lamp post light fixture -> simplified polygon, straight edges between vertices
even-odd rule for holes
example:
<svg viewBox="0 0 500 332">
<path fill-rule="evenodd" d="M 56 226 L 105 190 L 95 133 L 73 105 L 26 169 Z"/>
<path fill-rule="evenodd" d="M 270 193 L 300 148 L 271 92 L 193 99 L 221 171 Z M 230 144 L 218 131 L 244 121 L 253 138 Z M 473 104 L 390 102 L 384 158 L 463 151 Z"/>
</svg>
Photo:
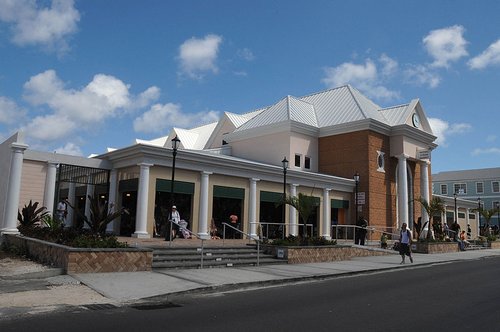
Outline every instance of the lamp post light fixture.
<svg viewBox="0 0 500 332">
<path fill-rule="evenodd" d="M 288 165 L 288 161 L 285 156 L 283 160 L 282 159 L 283 173 L 283 215 L 283 222 L 285 225 L 285 220 L 286 206 L 285 202 L 286 198 L 286 177 Z"/>
</svg>

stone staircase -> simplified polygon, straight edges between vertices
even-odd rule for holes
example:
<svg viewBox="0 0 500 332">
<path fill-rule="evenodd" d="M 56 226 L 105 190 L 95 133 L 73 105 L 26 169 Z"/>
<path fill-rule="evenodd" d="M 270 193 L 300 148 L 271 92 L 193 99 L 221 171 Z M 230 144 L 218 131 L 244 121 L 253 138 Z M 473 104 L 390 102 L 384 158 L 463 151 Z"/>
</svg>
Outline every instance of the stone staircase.
<svg viewBox="0 0 500 332">
<path fill-rule="evenodd" d="M 229 247 L 203 248 L 203 268 L 243 266 L 253 266 L 257 265 L 257 250 L 256 246 L 242 246 L 238 247 Z M 201 268 L 201 257 L 202 255 L 201 248 L 162 248 L 153 250 L 153 258 L 152 269 L 174 269 Z M 287 260 L 278 259 L 271 255 L 265 254 L 261 250 L 259 258 L 259 265 L 272 264 L 287 264 Z"/>
</svg>

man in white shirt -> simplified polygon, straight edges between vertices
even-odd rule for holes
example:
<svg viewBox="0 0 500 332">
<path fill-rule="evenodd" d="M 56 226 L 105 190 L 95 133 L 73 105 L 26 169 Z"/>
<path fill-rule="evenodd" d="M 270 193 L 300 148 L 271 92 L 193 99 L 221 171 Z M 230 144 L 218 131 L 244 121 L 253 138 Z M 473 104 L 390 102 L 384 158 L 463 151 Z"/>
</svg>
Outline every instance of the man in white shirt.
<svg viewBox="0 0 500 332">
<path fill-rule="evenodd" d="M 67 212 L 67 206 L 63 198 L 57 205 L 56 218 L 60 221 L 62 225 L 65 225 Z"/>
<path fill-rule="evenodd" d="M 170 229 L 170 226 L 171 226 L 172 231 L 170 239 L 168 236 L 169 232 L 167 231 L 166 233 L 167 235 L 165 240 L 173 240 L 177 235 L 177 233 L 179 229 L 179 223 L 181 219 L 180 216 L 179 212 L 177 210 L 175 204 L 172 208 L 171 212 L 170 212 L 168 220 L 173 222 L 170 224 L 172 225 L 167 225 L 167 229 Z"/>
<path fill-rule="evenodd" d="M 407 224 L 403 222 L 401 229 L 399 243 L 400 241 L 399 250 L 400 254 L 402 258 L 401 264 L 405 264 L 405 255 L 409 256 L 411 264 L 412 262 L 413 264 L 413 259 L 411 255 L 411 249 L 410 247 L 412 239 L 411 231 L 407 228 Z"/>
</svg>

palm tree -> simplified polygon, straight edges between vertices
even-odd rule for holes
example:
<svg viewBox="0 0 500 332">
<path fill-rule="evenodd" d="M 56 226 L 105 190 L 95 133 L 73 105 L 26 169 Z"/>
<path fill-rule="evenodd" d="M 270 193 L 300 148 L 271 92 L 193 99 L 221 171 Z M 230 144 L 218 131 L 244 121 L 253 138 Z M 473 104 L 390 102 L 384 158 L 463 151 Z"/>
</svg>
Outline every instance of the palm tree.
<svg viewBox="0 0 500 332">
<path fill-rule="evenodd" d="M 303 236 L 304 240 L 307 236 L 306 224 L 310 216 L 313 211 L 318 205 L 317 199 L 311 195 L 306 195 L 299 192 L 298 196 L 286 196 L 283 203 L 294 207 L 298 211 L 299 217 L 304 225 L 303 230 Z"/>
<path fill-rule="evenodd" d="M 473 210 L 479 212 L 479 214 L 483 217 L 486 222 L 485 221 L 484 234 L 482 235 L 486 236 L 488 236 L 490 235 L 489 228 L 491 218 L 497 213 L 497 210 L 495 209 L 486 209 L 481 208 Z"/>
<path fill-rule="evenodd" d="M 431 237 L 431 231 L 433 228 L 433 223 L 434 215 L 438 213 L 442 213 L 445 211 L 444 204 L 443 200 L 437 196 L 433 196 L 429 203 L 425 198 L 421 197 L 414 199 L 419 202 L 426 211 L 430 219 L 429 220 L 428 232 L 427 233 L 426 238 L 428 241 Z"/>
</svg>

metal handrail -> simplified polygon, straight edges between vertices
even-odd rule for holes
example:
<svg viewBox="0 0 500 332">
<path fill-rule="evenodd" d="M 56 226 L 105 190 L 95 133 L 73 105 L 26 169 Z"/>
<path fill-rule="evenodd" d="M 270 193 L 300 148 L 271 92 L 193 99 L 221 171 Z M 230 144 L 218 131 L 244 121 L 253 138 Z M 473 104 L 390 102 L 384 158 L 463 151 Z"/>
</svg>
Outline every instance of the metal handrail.
<svg viewBox="0 0 500 332">
<path fill-rule="evenodd" d="M 200 268 L 204 268 L 204 243 L 205 239 L 197 233 L 195 233 L 183 226 L 179 225 L 179 223 L 175 223 L 179 228 L 184 230 L 188 232 L 190 235 L 195 237 L 201 240 L 201 251 Z M 175 222 L 172 220 L 168 220 L 170 223 L 170 237 L 169 246 L 170 248 L 173 240 L 172 235 L 172 224 Z"/>
<path fill-rule="evenodd" d="M 222 223 L 223 227 L 223 237 L 222 239 L 224 247 L 225 243 L 226 226 L 242 234 L 242 235 L 246 235 L 248 239 L 251 239 L 255 241 L 257 245 L 257 266 L 261 265 L 260 264 L 260 241 L 261 241 L 257 235 L 257 237 L 253 235 L 246 233 L 231 225 L 224 222 Z"/>
</svg>

